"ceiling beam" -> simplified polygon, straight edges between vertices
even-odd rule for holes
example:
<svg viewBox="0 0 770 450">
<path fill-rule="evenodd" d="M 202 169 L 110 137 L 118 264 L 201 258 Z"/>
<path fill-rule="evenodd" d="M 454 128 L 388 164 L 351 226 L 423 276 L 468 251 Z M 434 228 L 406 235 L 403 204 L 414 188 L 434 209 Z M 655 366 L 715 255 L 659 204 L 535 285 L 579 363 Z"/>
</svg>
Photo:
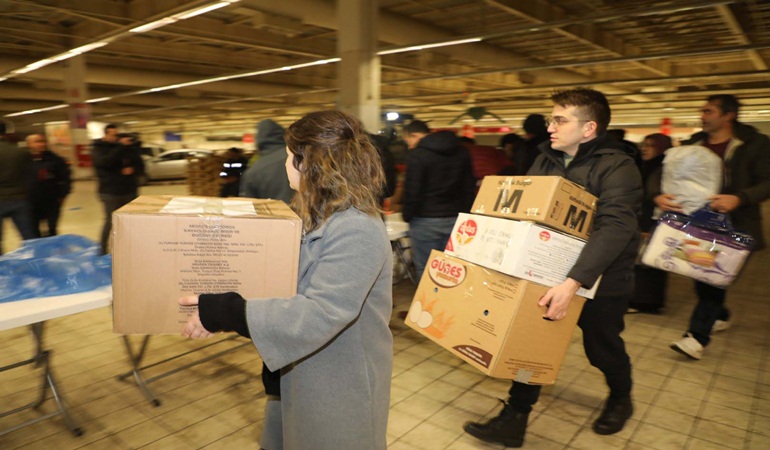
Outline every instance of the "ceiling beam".
<svg viewBox="0 0 770 450">
<path fill-rule="evenodd" d="M 724 22 L 727 28 L 739 41 L 742 45 L 750 45 L 752 43 L 742 26 L 728 5 L 718 5 L 714 7 Z M 766 62 L 762 57 L 757 50 L 748 50 L 747 54 L 757 70 L 768 71 L 768 66 Z"/>
</svg>

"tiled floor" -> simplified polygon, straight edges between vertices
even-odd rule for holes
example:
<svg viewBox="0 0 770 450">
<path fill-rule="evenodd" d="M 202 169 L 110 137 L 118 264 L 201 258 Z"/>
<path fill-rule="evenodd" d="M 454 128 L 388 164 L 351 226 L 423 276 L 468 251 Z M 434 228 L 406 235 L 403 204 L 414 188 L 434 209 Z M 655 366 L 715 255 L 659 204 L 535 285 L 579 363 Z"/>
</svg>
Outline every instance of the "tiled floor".
<svg viewBox="0 0 770 450">
<path fill-rule="evenodd" d="M 729 290 L 728 301 L 734 314 L 734 328 L 717 335 L 702 361 L 688 361 L 667 347 L 681 333 L 695 300 L 689 280 L 673 276 L 664 315 L 629 315 L 624 335 L 634 364 L 636 412 L 623 431 L 613 436 L 598 436 L 589 429 L 607 392 L 600 374 L 586 363 L 577 330 L 556 385 L 546 388 L 532 415 L 525 449 L 770 449 L 770 281 L 770 252 L 757 253 L 737 284 Z M 151 387 L 162 399 L 161 407 L 151 406 L 132 383 L 115 379 L 129 368 L 120 337 L 112 334 L 109 307 L 47 322 L 47 344 L 53 351 L 53 367 L 75 416 L 86 431 L 82 437 L 73 437 L 56 417 L 0 437 L 0 449 L 256 449 L 263 418 L 264 395 L 259 378 L 260 360 L 251 346 L 154 382 Z M 462 434 L 462 423 L 495 414 L 509 383 L 487 377 L 405 327 L 396 319 L 391 323 L 395 338 L 395 362 L 388 436 L 391 450 L 424 449 L 500 449 Z M 92 182 L 78 182 L 65 207 L 62 230 L 97 238 L 102 217 Z M 6 410 L 33 400 L 39 371 L 28 366 L 0 373 L 0 410 Z M 26 327 L 0 332 L 0 366 L 28 357 L 33 348 Z M 157 360 L 202 345 L 176 336 L 165 336 L 152 339 L 148 359 Z M 395 286 L 394 299 L 397 311 L 407 309 L 414 287 L 405 280 Z M 0 419 L 0 430 L 36 416 L 32 410 Z M 143 189 L 149 193 L 185 193 L 185 185 L 159 185 Z M 6 249 L 19 245 L 14 231 L 6 224 Z M 42 409 L 50 410 L 50 400 Z"/>
</svg>

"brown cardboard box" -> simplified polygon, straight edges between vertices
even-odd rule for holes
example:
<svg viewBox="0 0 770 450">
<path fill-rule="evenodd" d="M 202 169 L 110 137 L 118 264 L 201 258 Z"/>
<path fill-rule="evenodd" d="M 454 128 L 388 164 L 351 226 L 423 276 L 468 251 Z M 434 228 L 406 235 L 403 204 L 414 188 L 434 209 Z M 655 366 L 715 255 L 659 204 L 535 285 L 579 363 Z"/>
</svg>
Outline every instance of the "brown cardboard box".
<svg viewBox="0 0 770 450">
<path fill-rule="evenodd" d="M 534 384 L 554 384 L 557 375 L 585 301 L 582 297 L 576 297 L 571 301 L 566 318 L 556 321 L 542 319 L 546 309 L 536 304 L 548 288 L 531 282 L 513 277 L 449 256 L 433 250 L 406 319 L 406 324 L 461 358 L 487 375 Z"/>
<path fill-rule="evenodd" d="M 181 308 L 177 302 L 179 297 L 192 294 L 236 291 L 247 298 L 268 297 L 290 297 L 296 293 L 300 242 L 302 225 L 300 219 L 281 201 L 240 198 L 178 197 L 168 196 L 141 196 L 118 210 L 113 214 L 113 332 L 123 334 L 178 334 L 195 308 Z"/>
<path fill-rule="evenodd" d="M 499 272 L 548 286 L 556 286 L 564 281 L 580 255 L 586 242 L 574 237 L 528 221 L 520 221 L 473 214 L 460 213 L 446 246 L 445 253 Z M 599 282 L 597 281 L 591 288 L 579 288 L 577 295 L 587 298 L 594 298 Z"/>
<path fill-rule="evenodd" d="M 470 212 L 479 214 L 513 219 L 534 221 L 583 239 L 587 239 L 591 231 L 597 198 L 578 185 L 561 177 L 555 176 L 486 176 L 483 181 Z"/>
</svg>

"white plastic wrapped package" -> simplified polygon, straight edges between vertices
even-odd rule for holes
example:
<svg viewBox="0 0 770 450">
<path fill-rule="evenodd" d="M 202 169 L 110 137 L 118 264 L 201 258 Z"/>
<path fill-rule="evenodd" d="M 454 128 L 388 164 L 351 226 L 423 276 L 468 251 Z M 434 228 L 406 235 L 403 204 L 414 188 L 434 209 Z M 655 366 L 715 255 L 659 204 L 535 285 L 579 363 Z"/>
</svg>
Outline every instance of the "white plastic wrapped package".
<svg viewBox="0 0 770 450">
<path fill-rule="evenodd" d="M 749 255 L 754 242 L 751 236 L 733 231 L 730 227 L 711 224 L 698 221 L 692 217 L 668 212 L 661 217 L 642 256 L 642 264 L 683 275 L 717 287 L 723 288 L 732 283 L 740 271 Z"/>
<path fill-rule="evenodd" d="M 720 157 L 708 148 L 696 145 L 688 145 L 667 149 L 663 164 L 661 189 L 663 193 L 676 195 L 675 201 L 682 206 L 685 214 L 691 214 L 709 202 L 708 198 L 719 193 L 722 187 L 723 175 L 723 163 Z"/>
<path fill-rule="evenodd" d="M 18 250 L 0 256 L 0 303 L 32 298 L 67 295 L 90 291 L 111 284 L 111 255 L 101 256 L 98 244 L 84 237 L 75 235 L 61 235 L 24 241 Z"/>
</svg>

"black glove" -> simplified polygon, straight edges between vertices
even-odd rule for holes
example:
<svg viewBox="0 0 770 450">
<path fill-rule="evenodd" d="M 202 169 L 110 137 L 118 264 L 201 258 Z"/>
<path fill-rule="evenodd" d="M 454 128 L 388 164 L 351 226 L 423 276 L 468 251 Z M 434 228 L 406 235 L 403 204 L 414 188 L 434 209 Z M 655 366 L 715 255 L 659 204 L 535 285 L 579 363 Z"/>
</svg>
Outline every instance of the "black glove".
<svg viewBox="0 0 770 450">
<path fill-rule="evenodd" d="M 233 331 L 244 337 L 251 338 L 246 320 L 246 301 L 239 294 L 232 292 L 220 294 L 203 294 L 199 295 L 199 313 L 202 324 L 206 330 L 210 332 L 227 331 Z"/>
</svg>

